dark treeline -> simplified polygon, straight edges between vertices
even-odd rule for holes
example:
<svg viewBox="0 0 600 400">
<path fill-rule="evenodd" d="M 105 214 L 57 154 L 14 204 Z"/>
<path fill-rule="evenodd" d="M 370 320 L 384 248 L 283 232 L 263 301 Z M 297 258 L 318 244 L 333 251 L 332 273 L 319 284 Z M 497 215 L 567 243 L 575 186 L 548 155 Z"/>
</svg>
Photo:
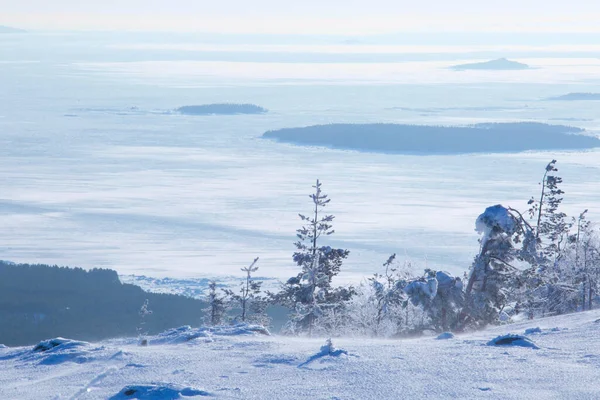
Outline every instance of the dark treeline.
<svg viewBox="0 0 600 400">
<path fill-rule="evenodd" d="M 443 154 L 516 152 L 532 150 L 580 149 L 600 147 L 600 141 L 594 137 L 582 135 L 583 129 L 566 126 L 527 122 L 518 123 L 485 123 L 468 126 L 434 126 L 391 124 L 334 124 L 282 129 L 264 133 L 263 137 L 295 144 L 323 146 L 335 148 L 388 153 Z"/>
<path fill-rule="evenodd" d="M 141 323 L 144 333 L 157 333 L 176 326 L 200 324 L 206 304 L 199 300 L 177 295 L 161 294 L 144 292 L 139 286 L 120 283 L 116 270 L 96 269 L 87 271 L 80 268 L 71 268 L 43 265 L 16 264 L 0 261 L 0 343 L 11 346 L 32 344 L 44 339 L 60 336 L 82 340 L 92 341 L 121 336 L 135 336 L 139 331 Z M 151 315 L 142 319 L 139 311 L 147 298 Z"/>
</svg>

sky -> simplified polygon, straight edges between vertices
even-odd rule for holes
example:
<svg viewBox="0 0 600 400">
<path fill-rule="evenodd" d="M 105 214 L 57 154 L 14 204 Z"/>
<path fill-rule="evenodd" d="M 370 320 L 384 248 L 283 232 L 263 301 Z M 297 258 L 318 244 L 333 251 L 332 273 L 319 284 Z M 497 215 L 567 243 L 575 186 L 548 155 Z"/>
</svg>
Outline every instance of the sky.
<svg viewBox="0 0 600 400">
<path fill-rule="evenodd" d="M 303 0 L 299 1 L 273 0 L 28 0 L 0 0 L 0 24 L 34 30 L 106 30 L 238 33 L 321 34 L 373 34 L 399 32 L 600 32 L 600 2 L 591 0 L 505 0 L 498 2 L 475 0 Z"/>
</svg>

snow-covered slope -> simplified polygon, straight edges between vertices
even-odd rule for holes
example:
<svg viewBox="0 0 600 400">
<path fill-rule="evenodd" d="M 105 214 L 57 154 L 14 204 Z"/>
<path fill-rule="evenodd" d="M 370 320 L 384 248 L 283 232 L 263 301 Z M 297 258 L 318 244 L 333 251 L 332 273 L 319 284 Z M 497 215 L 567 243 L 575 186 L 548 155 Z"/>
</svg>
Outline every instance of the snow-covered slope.
<svg viewBox="0 0 600 400">
<path fill-rule="evenodd" d="M 0 399 L 144 399 L 201 398 L 210 396 L 229 399 L 429 399 L 449 398 L 472 399 L 599 399 L 600 392 L 600 310 L 525 322 L 437 340 L 433 337 L 408 340 L 334 339 L 334 348 L 325 345 L 325 338 L 313 339 L 270 336 L 259 330 L 240 328 L 204 330 L 181 328 L 149 339 L 150 346 L 138 346 L 135 339 L 121 339 L 92 344 L 83 342 L 58 340 L 44 342 L 36 347 L 0 348 Z M 492 346 L 489 341 L 508 332 L 522 335 L 540 348 L 517 346 Z"/>
</svg>

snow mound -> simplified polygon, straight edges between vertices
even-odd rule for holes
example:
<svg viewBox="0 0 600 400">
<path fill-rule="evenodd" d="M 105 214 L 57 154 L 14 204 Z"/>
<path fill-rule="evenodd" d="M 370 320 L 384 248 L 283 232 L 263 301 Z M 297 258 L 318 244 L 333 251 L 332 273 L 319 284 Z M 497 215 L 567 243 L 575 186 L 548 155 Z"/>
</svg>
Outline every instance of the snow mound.
<svg viewBox="0 0 600 400">
<path fill-rule="evenodd" d="M 454 338 L 454 334 L 450 332 L 444 332 L 436 337 L 436 340 L 445 340 Z"/>
<path fill-rule="evenodd" d="M 204 396 L 212 396 L 211 393 L 201 390 L 188 387 L 181 387 L 170 384 L 151 384 L 147 385 L 130 385 L 126 386 L 117 394 L 108 400 L 128 400 L 132 399 L 145 400 L 161 400 L 184 399 L 189 397 Z"/>
<path fill-rule="evenodd" d="M 348 356 L 348 351 L 341 349 L 336 349 L 332 343 L 331 339 L 326 340 L 326 344 L 321 347 L 319 352 L 310 357 L 303 363 L 298 366 L 300 368 L 305 366 L 311 363 L 316 360 L 326 357 L 339 357 L 343 355 Z"/>
<path fill-rule="evenodd" d="M 44 352 L 55 349 L 59 348 L 61 350 L 66 349 L 70 349 L 85 346 L 90 344 L 86 342 L 79 341 L 58 337 L 56 338 L 50 339 L 39 342 L 32 350 L 34 352 Z"/>
<path fill-rule="evenodd" d="M 149 340 L 150 345 L 171 344 L 176 344 L 189 342 L 198 338 L 204 338 L 208 341 L 212 341 L 212 336 L 231 336 L 254 335 L 260 334 L 269 336 L 270 332 L 264 327 L 260 325 L 244 324 L 238 324 L 233 326 L 224 326 L 208 327 L 192 328 L 189 326 L 184 326 L 166 331 Z"/>
<path fill-rule="evenodd" d="M 489 346 L 515 346 L 526 347 L 536 349 L 540 348 L 532 341 L 528 338 L 524 336 L 513 334 L 508 334 L 506 335 L 502 335 L 497 337 L 493 339 L 486 344 Z"/>
<path fill-rule="evenodd" d="M 542 330 L 538 327 L 534 328 L 529 328 L 525 330 L 524 334 L 527 335 L 539 333 L 542 333 Z"/>
<path fill-rule="evenodd" d="M 254 335 L 258 334 L 263 335 L 269 336 L 271 335 L 267 328 L 261 325 L 257 325 L 241 323 L 233 326 L 227 326 L 213 327 L 209 329 L 213 335 L 222 336 Z"/>
<path fill-rule="evenodd" d="M 24 360 L 33 360 L 40 359 L 39 364 L 46 365 L 50 365 L 61 364 L 65 362 L 72 362 L 80 364 L 96 360 L 93 353 L 103 348 L 92 348 L 88 342 L 74 340 L 58 337 L 39 342 L 32 350 L 20 354 Z"/>
<path fill-rule="evenodd" d="M 189 326 L 182 326 L 182 327 L 171 329 L 159 334 L 154 338 L 149 340 L 149 345 L 176 344 L 188 342 L 198 338 L 208 338 L 210 342 L 210 331 L 206 328 L 200 328 L 194 329 Z"/>
</svg>

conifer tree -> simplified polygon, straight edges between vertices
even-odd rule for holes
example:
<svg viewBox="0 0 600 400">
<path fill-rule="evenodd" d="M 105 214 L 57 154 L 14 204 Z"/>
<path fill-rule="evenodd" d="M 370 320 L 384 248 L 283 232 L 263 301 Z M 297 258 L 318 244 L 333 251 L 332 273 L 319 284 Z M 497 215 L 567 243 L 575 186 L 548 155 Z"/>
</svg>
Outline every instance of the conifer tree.
<svg viewBox="0 0 600 400">
<path fill-rule="evenodd" d="M 209 307 L 204 310 L 209 313 L 207 322 L 212 326 L 220 325 L 224 322 L 224 318 L 227 310 L 227 304 L 225 296 L 221 296 L 217 291 L 217 285 L 216 281 L 211 281 L 209 284 L 209 292 L 208 299 Z"/>
<path fill-rule="evenodd" d="M 244 280 L 240 286 L 239 292 L 237 293 L 229 289 L 225 289 L 224 291 L 234 305 L 240 309 L 240 315 L 236 317 L 236 321 L 247 322 L 253 322 L 265 324 L 269 321 L 265 314 L 267 305 L 266 299 L 261 294 L 262 281 L 257 281 L 253 279 L 252 274 L 258 270 L 257 263 L 259 259 L 257 256 L 248 267 L 240 268 L 246 275 Z"/>
<path fill-rule="evenodd" d="M 560 259 L 566 246 L 568 234 L 571 224 L 567 221 L 565 213 L 559 211 L 559 207 L 563 200 L 564 191 L 560 189 L 559 185 L 564 181 L 554 173 L 559 171 L 556 166 L 557 161 L 553 160 L 546 166 L 541 185 L 540 197 L 538 201 L 532 197 L 528 203 L 530 207 L 528 211 L 532 219 L 535 219 L 535 232 L 536 240 L 541 244 L 542 252 L 546 264 L 551 263 L 555 265 Z"/>
<path fill-rule="evenodd" d="M 283 286 L 282 291 L 272 296 L 274 301 L 293 310 L 291 320 L 288 327 L 290 332 L 307 331 L 310 336 L 313 332 L 316 321 L 323 313 L 324 309 L 338 308 L 343 306 L 343 302 L 351 297 L 354 292 L 352 288 L 332 288 L 332 279 L 339 273 L 343 262 L 349 256 L 349 251 L 344 249 L 337 249 L 321 244 L 322 239 L 335 233 L 332 224 L 335 216 L 325 214 L 324 209 L 331 201 L 323 192 L 321 183 L 318 179 L 313 187 L 315 191 L 309 196 L 312 203 L 312 211 L 310 215 L 298 214 L 304 225 L 297 232 L 296 251 L 293 255 L 293 260 L 301 269 L 297 276 L 290 278 Z"/>
</svg>

